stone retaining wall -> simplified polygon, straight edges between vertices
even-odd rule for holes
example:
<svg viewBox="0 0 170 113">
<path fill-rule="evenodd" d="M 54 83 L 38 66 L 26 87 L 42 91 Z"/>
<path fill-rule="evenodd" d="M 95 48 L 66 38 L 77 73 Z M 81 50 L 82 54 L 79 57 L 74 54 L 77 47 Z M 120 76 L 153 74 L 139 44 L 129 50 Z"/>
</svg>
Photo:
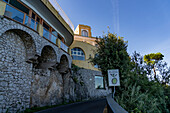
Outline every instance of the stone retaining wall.
<svg viewBox="0 0 170 113">
<path fill-rule="evenodd" d="M 75 73 L 73 73 L 73 78 L 76 77 L 77 81 L 76 85 L 75 86 L 75 98 L 79 100 L 85 100 L 99 98 L 107 96 L 107 94 L 111 93 L 111 91 L 107 86 L 103 89 L 96 89 L 95 86 L 95 76 L 97 75 L 101 75 L 103 74 L 99 71 L 97 71 L 86 69 L 81 69 L 79 70 Z"/>
<path fill-rule="evenodd" d="M 95 89 L 94 80 L 95 75 L 101 74 L 100 72 L 91 70 L 81 69 L 77 73 L 72 73 L 71 68 L 72 58 L 66 53 L 55 45 L 43 38 L 36 32 L 20 24 L 8 19 L 4 18 L 0 18 L 0 113 L 7 112 L 5 111 L 14 112 L 18 110 L 22 111 L 26 108 L 38 106 L 38 107 L 42 106 L 51 105 L 61 104 L 62 102 L 66 102 L 80 100 L 85 100 L 93 98 L 98 98 L 104 96 L 106 96 L 109 91 L 107 87 L 104 91 L 104 89 Z M 74 81 L 75 76 L 78 80 L 78 82 Z"/>
<path fill-rule="evenodd" d="M 61 74 L 57 70 L 57 65 L 67 65 L 69 70 L 71 67 L 72 58 L 66 53 L 55 45 L 38 35 L 38 33 L 20 24 L 8 19 L 4 18 L 0 18 L 0 113 L 8 110 L 12 112 L 22 109 L 28 108 L 35 105 L 43 106 L 48 104 L 55 103 L 55 104 L 61 102 L 61 96 L 58 90 L 62 90 L 62 88 L 57 88 L 57 90 L 53 91 L 56 85 L 59 87 L 61 86 L 62 82 L 60 83 Z M 60 60 L 62 56 L 65 56 L 67 62 L 64 64 L 60 64 Z M 58 80 L 56 83 L 52 82 L 55 75 Z M 53 99 L 52 102 L 48 102 L 57 95 L 58 95 L 58 99 L 55 100 Z M 44 98 L 44 96 L 47 96 L 45 101 L 41 102 L 42 99 L 36 99 L 39 98 Z M 41 93 L 45 91 L 45 94 Z M 44 88 L 45 86 L 45 90 L 42 90 Z M 38 84 L 42 83 L 42 85 Z"/>
</svg>

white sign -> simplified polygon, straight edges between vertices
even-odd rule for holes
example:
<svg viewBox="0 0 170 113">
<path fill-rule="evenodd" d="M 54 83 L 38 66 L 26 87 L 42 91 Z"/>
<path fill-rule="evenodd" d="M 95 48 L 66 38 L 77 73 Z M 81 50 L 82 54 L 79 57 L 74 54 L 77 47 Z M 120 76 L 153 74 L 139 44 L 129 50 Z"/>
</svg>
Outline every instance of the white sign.
<svg viewBox="0 0 170 113">
<path fill-rule="evenodd" d="M 120 86 L 119 74 L 119 70 L 117 69 L 111 69 L 113 70 L 108 70 L 108 76 L 109 86 Z"/>
</svg>

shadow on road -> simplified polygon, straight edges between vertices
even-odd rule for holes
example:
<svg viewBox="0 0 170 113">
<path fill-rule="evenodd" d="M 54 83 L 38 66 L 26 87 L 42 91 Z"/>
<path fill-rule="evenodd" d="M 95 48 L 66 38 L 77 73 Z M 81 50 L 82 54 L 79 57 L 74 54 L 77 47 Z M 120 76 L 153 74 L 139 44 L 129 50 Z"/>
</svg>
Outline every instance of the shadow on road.
<svg viewBox="0 0 170 113">
<path fill-rule="evenodd" d="M 58 107 L 45 110 L 37 112 L 35 113 L 103 113 L 103 111 L 106 105 L 106 99 L 101 99 L 97 100 L 83 102 L 75 103 L 67 105 L 60 106 Z"/>
</svg>

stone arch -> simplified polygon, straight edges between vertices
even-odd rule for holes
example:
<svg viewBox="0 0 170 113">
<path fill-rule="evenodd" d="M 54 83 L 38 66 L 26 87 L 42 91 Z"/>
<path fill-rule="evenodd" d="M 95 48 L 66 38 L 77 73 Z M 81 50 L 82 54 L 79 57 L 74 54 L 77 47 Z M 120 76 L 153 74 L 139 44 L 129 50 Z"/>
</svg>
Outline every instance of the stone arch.
<svg viewBox="0 0 170 113">
<path fill-rule="evenodd" d="M 13 32 L 16 33 L 19 37 L 20 35 L 20 37 L 22 40 L 25 46 L 26 52 L 26 61 L 29 62 L 34 62 L 37 58 L 36 52 L 36 48 L 35 41 L 33 39 L 31 35 L 24 31 L 19 29 L 10 29 L 12 30 L 8 30 Z"/>
<path fill-rule="evenodd" d="M 54 48 L 48 45 L 47 45 L 45 46 L 44 46 L 41 52 L 41 56 L 39 57 L 37 61 L 38 61 L 36 65 L 35 64 L 35 68 L 44 69 L 52 68 L 56 67 L 57 61 L 57 56 L 55 50 L 53 49 Z"/>
<path fill-rule="evenodd" d="M 68 72 L 69 70 L 69 61 L 66 55 L 64 53 L 60 58 L 60 62 L 58 66 L 58 70 L 60 74 L 61 72 L 63 74 Z"/>
<path fill-rule="evenodd" d="M 45 40 L 44 41 L 43 40 L 40 48 L 39 49 L 40 53 L 40 57 L 45 46 L 46 48 L 47 46 L 53 48 L 53 50 L 57 56 L 58 54 L 58 47 L 57 47 L 51 43 Z"/>
<path fill-rule="evenodd" d="M 0 89 L 3 89 L 3 97 L 2 97 L 5 102 L 6 106 L 10 106 L 10 110 L 14 111 L 20 108 L 17 108 L 22 106 L 20 105 L 29 106 L 30 96 L 30 91 L 32 72 L 32 64 L 30 63 L 25 62 L 27 58 L 27 53 L 29 49 L 29 47 L 31 48 L 35 51 L 35 47 L 33 42 L 31 42 L 30 47 L 29 44 L 25 41 L 27 40 L 24 36 L 27 35 L 25 32 L 18 30 L 12 29 L 14 30 L 9 30 L 4 33 L 1 35 L 0 36 L 0 69 L 3 74 L 3 76 L 2 76 L 4 80 L 1 79 L 0 82 L 4 86 L 0 86 Z M 24 34 L 23 36 L 20 33 Z M 29 42 L 29 37 L 28 39 Z M 19 99 L 17 98 L 20 97 Z M 8 108 L 3 108 L 6 109 Z"/>
<path fill-rule="evenodd" d="M 40 52 L 38 51 L 39 45 L 38 43 L 40 43 L 36 40 L 37 36 L 36 38 L 37 33 L 33 33 L 35 32 L 19 24 L 12 24 L 14 25 L 9 24 L 7 25 L 5 25 L 2 29 L 1 27 L 0 37 L 5 33 L 8 31 L 14 30 L 17 31 L 17 30 L 23 32 L 22 35 L 23 33 L 27 34 L 27 36 L 31 37 L 31 38 L 34 43 L 36 49 L 36 53 L 38 56 Z"/>
</svg>

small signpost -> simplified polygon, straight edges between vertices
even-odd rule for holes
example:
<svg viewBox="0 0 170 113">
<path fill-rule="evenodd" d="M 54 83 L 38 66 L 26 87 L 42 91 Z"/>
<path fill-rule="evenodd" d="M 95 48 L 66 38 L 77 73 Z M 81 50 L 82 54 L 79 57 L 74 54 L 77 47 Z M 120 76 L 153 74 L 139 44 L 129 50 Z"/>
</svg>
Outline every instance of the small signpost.
<svg viewBox="0 0 170 113">
<path fill-rule="evenodd" d="M 108 77 L 109 85 L 110 87 L 114 86 L 113 98 L 114 98 L 115 90 L 115 86 L 120 86 L 119 73 L 119 69 L 110 69 L 112 70 L 108 70 Z"/>
</svg>

